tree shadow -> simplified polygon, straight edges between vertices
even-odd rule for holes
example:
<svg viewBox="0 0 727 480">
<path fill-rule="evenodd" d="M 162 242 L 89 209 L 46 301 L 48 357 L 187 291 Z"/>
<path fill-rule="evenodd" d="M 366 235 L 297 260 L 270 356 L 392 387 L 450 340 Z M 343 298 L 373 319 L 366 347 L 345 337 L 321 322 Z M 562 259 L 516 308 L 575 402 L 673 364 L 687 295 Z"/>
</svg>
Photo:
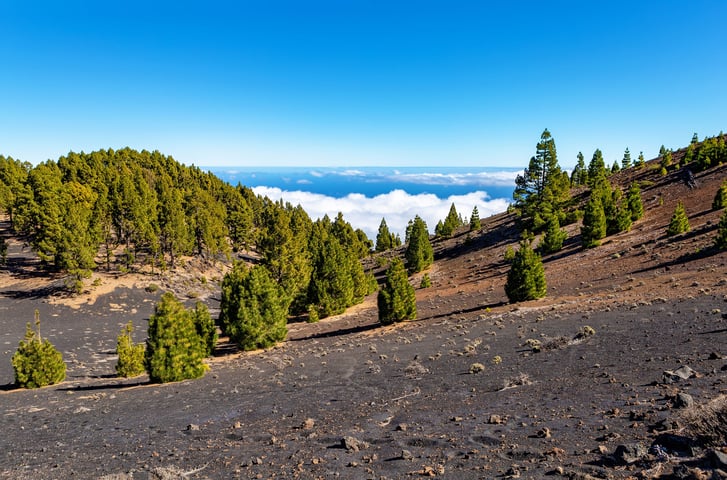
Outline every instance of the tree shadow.
<svg viewBox="0 0 727 480">
<path fill-rule="evenodd" d="M 502 301 L 498 302 L 492 303 L 486 305 L 482 305 L 465 309 L 454 310 L 438 314 L 420 318 L 415 319 L 409 322 L 418 322 L 423 321 L 443 318 L 448 317 L 454 315 L 458 315 L 467 314 L 475 312 L 489 309 L 502 306 L 507 305 L 507 302 Z"/>
<path fill-rule="evenodd" d="M 113 390 L 117 390 L 132 387 L 144 386 L 154 384 L 148 380 L 144 380 L 133 383 L 119 383 L 96 385 L 82 385 L 70 386 L 57 389 L 60 391 L 72 392 L 75 391 L 92 391 Z"/>
<path fill-rule="evenodd" d="M 353 327 L 312 334 L 304 337 L 288 339 L 288 341 L 295 342 L 307 340 L 326 338 L 333 338 L 373 330 L 381 327 L 381 323 L 371 323 L 373 324 L 360 325 Z"/>
</svg>

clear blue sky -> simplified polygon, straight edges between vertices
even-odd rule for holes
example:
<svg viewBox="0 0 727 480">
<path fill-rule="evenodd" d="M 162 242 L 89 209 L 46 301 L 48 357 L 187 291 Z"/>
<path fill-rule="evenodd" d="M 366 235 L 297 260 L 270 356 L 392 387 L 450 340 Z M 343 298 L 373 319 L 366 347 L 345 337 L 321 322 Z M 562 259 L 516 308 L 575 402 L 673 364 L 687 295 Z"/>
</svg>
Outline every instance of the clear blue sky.
<svg viewBox="0 0 727 480">
<path fill-rule="evenodd" d="M 621 158 L 624 148 L 653 157 L 661 144 L 674 148 L 687 144 L 693 132 L 711 136 L 727 128 L 727 1 L 473 1 L 429 1 L 403 2 L 369 0 L 218 2 L 4 0 L 0 5 L 0 153 L 34 163 L 75 151 L 125 147 L 162 151 L 189 165 L 397 165 L 526 166 L 544 127 L 555 137 L 561 165 L 572 166 L 580 149 L 589 160 L 595 148 L 601 148 L 608 162 Z"/>
</svg>

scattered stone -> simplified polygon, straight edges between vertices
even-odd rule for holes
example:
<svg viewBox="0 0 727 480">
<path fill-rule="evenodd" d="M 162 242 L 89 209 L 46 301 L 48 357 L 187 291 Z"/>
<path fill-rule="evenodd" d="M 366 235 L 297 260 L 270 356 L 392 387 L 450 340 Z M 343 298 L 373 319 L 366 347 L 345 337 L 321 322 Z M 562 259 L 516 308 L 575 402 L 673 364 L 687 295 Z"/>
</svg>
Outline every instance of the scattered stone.
<svg viewBox="0 0 727 480">
<path fill-rule="evenodd" d="M 673 371 L 668 370 L 663 373 L 664 383 L 671 383 L 678 382 L 682 380 L 686 380 L 691 378 L 695 378 L 698 376 L 697 372 L 688 366 L 685 365 Z"/>
<path fill-rule="evenodd" d="M 676 408 L 691 408 L 694 404 L 694 399 L 689 393 L 679 392 L 674 398 L 672 402 L 675 409 Z"/>
<path fill-rule="evenodd" d="M 240 421 L 238 421 L 233 424 L 233 428 L 238 429 L 242 428 L 242 425 Z"/>
<path fill-rule="evenodd" d="M 303 429 L 308 430 L 312 429 L 315 425 L 315 420 L 311 418 L 307 418 L 303 423 L 301 427 Z"/>
<path fill-rule="evenodd" d="M 639 443 L 629 443 L 617 446 L 614 455 L 615 460 L 622 464 L 632 464 L 640 460 L 643 456 L 647 454 L 647 451 L 643 444 Z"/>
<path fill-rule="evenodd" d="M 722 469 L 727 469 L 727 453 L 716 449 L 710 452 L 711 461 L 714 467 Z"/>
<path fill-rule="evenodd" d="M 402 459 L 405 460 L 409 460 L 413 459 L 413 455 L 409 450 L 403 449 L 400 455 L 401 460 Z"/>
<path fill-rule="evenodd" d="M 721 354 L 717 352 L 711 352 L 708 358 L 710 360 L 717 360 L 725 358 L 724 355 Z"/>
<path fill-rule="evenodd" d="M 490 424 L 497 424 L 495 425 L 503 424 L 504 422 L 501 416 L 496 414 L 491 414 L 488 420 L 489 425 Z"/>
<path fill-rule="evenodd" d="M 548 439 L 546 438 L 551 438 L 551 431 L 546 427 L 541 428 L 535 435 L 539 438 L 543 438 Z"/>
<path fill-rule="evenodd" d="M 361 450 L 369 447 L 369 444 L 354 437 L 350 436 L 346 436 L 341 440 L 341 444 L 343 448 L 344 448 L 348 451 L 352 451 L 357 452 Z"/>
<path fill-rule="evenodd" d="M 199 425 L 195 424 L 189 424 L 186 429 L 188 430 L 186 431 L 199 431 L 200 429 Z"/>
<path fill-rule="evenodd" d="M 395 429 L 396 431 L 400 431 L 404 432 L 407 430 L 408 426 L 406 423 L 401 423 L 397 425 Z"/>
</svg>

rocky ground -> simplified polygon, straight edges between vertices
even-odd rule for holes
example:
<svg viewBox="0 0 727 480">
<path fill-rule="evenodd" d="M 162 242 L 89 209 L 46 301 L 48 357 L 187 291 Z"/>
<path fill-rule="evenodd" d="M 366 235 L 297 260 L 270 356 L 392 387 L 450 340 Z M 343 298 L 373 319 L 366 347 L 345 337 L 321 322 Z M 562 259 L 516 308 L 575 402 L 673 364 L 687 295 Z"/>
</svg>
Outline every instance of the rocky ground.
<svg viewBox="0 0 727 480">
<path fill-rule="evenodd" d="M 59 301 L 55 282 L 33 276 L 32 262 L 19 244 L 11 244 L 11 268 L 3 272 L 0 287 L 3 332 L 0 365 L 0 478 L 402 478 L 435 476 L 445 478 L 727 478 L 725 441 L 727 376 L 727 255 L 711 247 L 720 213 L 709 208 L 716 189 L 727 174 L 725 167 L 697 176 L 698 188 L 691 190 L 674 174 L 664 178 L 642 171 L 646 216 L 629 232 L 611 237 L 600 247 L 585 252 L 579 248 L 577 226 L 570 227 L 571 239 L 563 252 L 544 258 L 549 290 L 546 299 L 514 305 L 507 304 L 503 286 L 508 267 L 501 259 L 506 246 L 516 244 L 510 215 L 488 218 L 482 231 L 435 244 L 436 262 L 430 272 L 433 288 L 417 290 L 418 320 L 390 327 L 379 327 L 374 297 L 343 315 L 314 324 L 291 323 L 287 341 L 265 352 L 240 353 L 222 342 L 203 379 L 164 385 L 149 385 L 145 376 L 123 381 L 114 377 L 114 340 L 127 320 L 135 320 L 139 342 L 160 291 L 170 287 L 216 306 L 214 283 L 186 277 L 176 281 L 144 278 L 94 296 L 92 287 L 82 302 Z M 10 358 L 38 307 L 46 336 L 64 353 L 69 375 L 62 384 L 30 392 L 14 389 Z M 678 200 L 684 201 L 693 231 L 675 238 L 665 237 L 666 226 Z M 143 288 L 155 281 L 161 290 Z"/>
</svg>

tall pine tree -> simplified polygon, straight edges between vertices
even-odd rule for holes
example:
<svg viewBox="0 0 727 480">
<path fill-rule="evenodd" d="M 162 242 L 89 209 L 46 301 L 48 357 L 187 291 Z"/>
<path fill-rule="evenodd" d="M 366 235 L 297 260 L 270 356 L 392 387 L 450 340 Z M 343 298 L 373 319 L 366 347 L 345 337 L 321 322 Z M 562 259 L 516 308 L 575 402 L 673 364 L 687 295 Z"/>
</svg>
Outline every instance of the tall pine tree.
<svg viewBox="0 0 727 480">
<path fill-rule="evenodd" d="M 513 303 L 537 299 L 545 296 L 547 292 L 547 288 L 543 265 L 540 255 L 533 251 L 529 240 L 523 240 L 520 244 L 520 248 L 516 253 L 510 270 L 508 274 L 505 289 L 506 294 L 510 302 Z"/>
<path fill-rule="evenodd" d="M 409 283 L 406 270 L 402 261 L 398 258 L 394 258 L 386 272 L 386 278 L 384 284 L 378 294 L 377 300 L 379 321 L 384 325 L 416 318 L 417 313 L 415 292 L 413 286 Z"/>
<path fill-rule="evenodd" d="M 411 224 L 411 231 L 409 237 L 409 242 L 405 253 L 406 265 L 409 272 L 414 273 L 421 271 L 429 267 L 433 262 L 433 250 L 429 238 L 429 234 L 426 224 L 417 214 Z"/>
</svg>

